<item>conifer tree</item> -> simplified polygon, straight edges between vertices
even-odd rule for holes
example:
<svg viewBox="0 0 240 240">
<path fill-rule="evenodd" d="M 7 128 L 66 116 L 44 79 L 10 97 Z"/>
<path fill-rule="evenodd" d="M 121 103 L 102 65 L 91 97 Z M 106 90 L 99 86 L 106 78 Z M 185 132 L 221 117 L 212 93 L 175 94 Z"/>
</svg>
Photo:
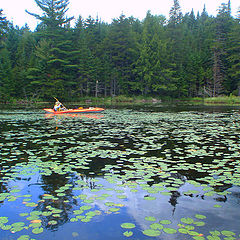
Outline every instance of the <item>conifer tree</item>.
<svg viewBox="0 0 240 240">
<path fill-rule="evenodd" d="M 181 6 L 180 8 L 179 0 L 174 0 L 174 3 L 171 9 L 170 8 L 169 16 L 170 20 L 169 18 L 169 24 L 174 25 L 181 23 L 183 15 L 181 11 Z"/>
<path fill-rule="evenodd" d="M 0 9 L 0 49 L 2 46 L 1 47 L 2 41 L 6 34 L 6 31 L 8 27 L 8 22 L 6 18 L 3 14 L 3 11 L 4 10 Z"/>
<path fill-rule="evenodd" d="M 120 94 L 127 93 L 129 88 L 129 84 L 132 74 L 131 68 L 134 61 L 134 55 L 136 43 L 136 40 L 131 30 L 131 26 L 128 18 L 127 18 L 122 14 L 118 19 L 114 19 L 108 34 L 104 40 L 105 50 L 110 58 L 110 60 L 117 72 L 118 77 L 118 81 L 113 84 L 115 87 L 114 93 L 118 92 Z M 116 80 L 116 76 L 113 79 L 114 82 Z"/>
<path fill-rule="evenodd" d="M 34 0 L 38 6 L 43 12 L 42 16 L 34 13 L 26 12 L 33 16 L 37 19 L 41 20 L 42 28 L 39 32 L 43 39 L 45 39 L 45 44 L 49 45 L 50 49 L 49 50 L 48 59 L 42 57 L 41 61 L 45 60 L 45 71 L 48 71 L 44 74 L 48 77 L 48 82 L 47 86 L 51 93 L 55 95 L 61 94 L 62 95 L 68 93 L 64 90 L 67 84 L 68 74 L 68 66 L 72 64 L 70 62 L 68 59 L 70 55 L 71 49 L 71 41 L 69 40 L 68 27 L 69 22 L 73 19 L 73 17 L 67 18 L 66 13 L 68 9 L 69 0 Z M 41 54 L 36 53 L 37 56 Z"/>
<path fill-rule="evenodd" d="M 227 56 L 228 66 L 227 71 L 229 79 L 228 83 L 226 87 L 228 88 L 229 92 L 235 91 L 236 95 L 240 96 L 240 45 L 240 14 L 234 21 L 232 28 L 228 35 Z M 240 13 L 239 9 L 238 14 Z"/>
<path fill-rule="evenodd" d="M 226 89 L 224 92 L 224 85 L 226 85 L 228 81 L 228 77 L 226 74 L 227 64 L 228 66 L 227 59 L 227 54 L 226 47 L 228 43 L 228 35 L 230 31 L 232 23 L 230 0 L 228 4 L 226 4 L 222 3 L 218 11 L 218 14 L 216 18 L 216 32 L 216 36 L 214 42 L 213 49 L 212 47 L 213 53 L 213 77 L 212 92 L 212 96 L 217 96 L 225 92 L 226 94 Z"/>
<path fill-rule="evenodd" d="M 12 70 L 11 65 L 10 56 L 9 52 L 7 48 L 6 40 L 8 36 L 9 23 L 7 19 L 3 14 L 3 10 L 1 8 L 0 11 L 0 100 L 3 101 L 7 100 L 11 94 L 14 90 L 14 88 L 11 84 L 12 78 Z"/>
</svg>

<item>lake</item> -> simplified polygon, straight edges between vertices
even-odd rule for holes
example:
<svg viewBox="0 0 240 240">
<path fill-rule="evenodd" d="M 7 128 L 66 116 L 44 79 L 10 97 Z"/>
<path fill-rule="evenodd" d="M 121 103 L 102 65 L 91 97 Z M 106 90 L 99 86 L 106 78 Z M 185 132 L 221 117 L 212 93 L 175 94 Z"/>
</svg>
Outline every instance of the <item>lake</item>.
<svg viewBox="0 0 240 240">
<path fill-rule="evenodd" d="M 108 109 L 99 114 L 79 114 L 57 115 L 45 114 L 40 110 L 0 110 L 0 240 L 88 240 L 129 239 L 133 240 L 160 239 L 185 239 L 209 240 L 222 239 L 240 239 L 240 140 L 240 119 L 239 108 L 219 107 L 203 108 L 199 107 L 131 108 Z"/>
</svg>

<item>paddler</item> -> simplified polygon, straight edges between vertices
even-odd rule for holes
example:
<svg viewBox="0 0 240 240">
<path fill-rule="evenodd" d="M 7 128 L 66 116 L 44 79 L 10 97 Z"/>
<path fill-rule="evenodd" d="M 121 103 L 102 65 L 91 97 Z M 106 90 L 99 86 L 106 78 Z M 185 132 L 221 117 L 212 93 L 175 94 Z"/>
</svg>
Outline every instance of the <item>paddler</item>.
<svg viewBox="0 0 240 240">
<path fill-rule="evenodd" d="M 61 103 L 58 101 L 56 101 L 54 107 L 54 111 L 61 111 Z"/>
</svg>

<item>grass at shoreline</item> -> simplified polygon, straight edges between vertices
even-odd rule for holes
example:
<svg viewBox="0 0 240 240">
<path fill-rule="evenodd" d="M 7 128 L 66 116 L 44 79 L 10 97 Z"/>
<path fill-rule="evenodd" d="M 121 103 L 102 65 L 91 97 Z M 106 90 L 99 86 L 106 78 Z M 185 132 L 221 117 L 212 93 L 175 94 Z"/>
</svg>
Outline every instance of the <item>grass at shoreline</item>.
<svg viewBox="0 0 240 240">
<path fill-rule="evenodd" d="M 177 104 L 182 105 L 180 104 L 201 105 L 229 105 L 240 106 L 240 96 L 226 96 L 207 98 L 182 98 L 176 99 L 156 97 L 150 97 L 136 96 L 130 97 L 120 95 L 122 96 L 110 97 L 84 97 L 70 102 L 61 100 L 64 104 L 69 105 L 80 105 L 84 106 L 101 105 L 144 105 L 161 104 L 165 105 L 166 104 Z M 54 100 L 51 102 L 43 101 L 39 100 L 34 102 L 29 102 L 22 100 L 17 100 L 7 103 L 3 103 L 4 105 L 13 106 L 39 106 L 50 107 L 54 104 Z"/>
<path fill-rule="evenodd" d="M 240 97 L 238 96 L 220 96 L 222 97 L 218 97 L 200 98 L 195 98 L 187 99 L 186 101 L 190 103 L 200 104 L 207 105 L 232 105 L 237 106 L 235 105 L 240 105 Z"/>
<path fill-rule="evenodd" d="M 204 103 L 209 104 L 224 104 L 237 105 L 235 104 L 240 105 L 240 97 L 238 96 L 225 96 L 221 97 L 217 97 L 207 98 L 204 99 Z"/>
</svg>

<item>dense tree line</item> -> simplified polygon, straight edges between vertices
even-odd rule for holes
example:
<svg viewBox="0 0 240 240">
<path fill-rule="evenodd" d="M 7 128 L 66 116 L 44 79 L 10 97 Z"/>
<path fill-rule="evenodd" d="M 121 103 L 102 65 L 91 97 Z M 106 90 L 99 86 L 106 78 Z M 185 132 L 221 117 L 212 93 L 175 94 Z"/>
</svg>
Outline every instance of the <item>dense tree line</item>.
<svg viewBox="0 0 240 240">
<path fill-rule="evenodd" d="M 206 9 L 196 15 L 193 11 L 183 15 L 178 0 L 174 0 L 168 20 L 162 15 L 152 15 L 150 11 L 146 13 L 145 19 L 141 21 L 132 17 L 121 16 L 108 24 L 92 17 L 84 19 L 80 16 L 73 25 L 73 19 L 66 16 L 69 0 L 34 0 L 42 11 L 42 15 L 28 12 L 41 22 L 33 32 L 27 26 L 20 28 L 10 23 L 4 14 L 3 10 L 0 10 L 0 100 L 31 98 L 48 100 L 53 96 L 58 96 L 66 100 L 87 96 L 148 95 L 154 96 L 187 97 L 228 95 L 232 93 L 240 95 L 240 10 L 237 16 L 231 16 L 231 2 L 220 4 L 217 16 L 209 16 Z"/>
</svg>

